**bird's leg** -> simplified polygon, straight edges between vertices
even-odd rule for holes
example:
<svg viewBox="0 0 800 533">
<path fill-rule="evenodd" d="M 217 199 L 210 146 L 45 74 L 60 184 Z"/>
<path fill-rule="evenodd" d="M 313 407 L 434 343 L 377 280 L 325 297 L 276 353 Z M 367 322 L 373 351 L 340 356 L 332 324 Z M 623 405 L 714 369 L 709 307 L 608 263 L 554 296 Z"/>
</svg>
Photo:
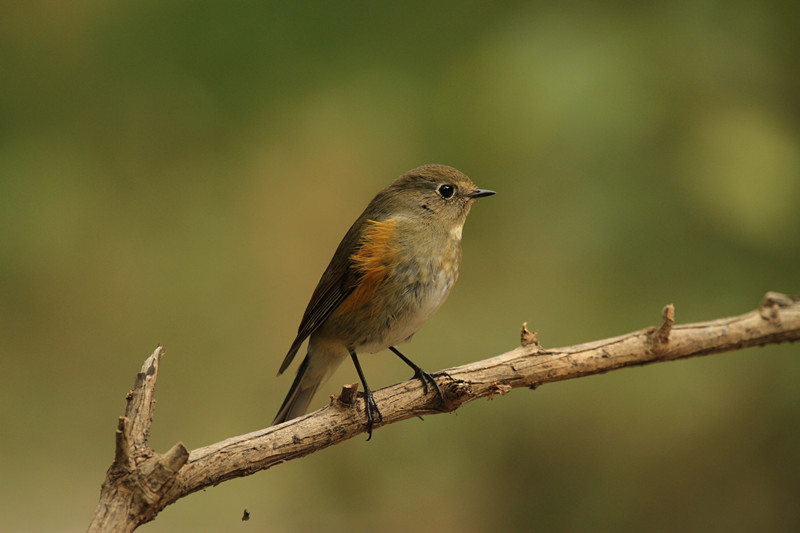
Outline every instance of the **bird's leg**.
<svg viewBox="0 0 800 533">
<path fill-rule="evenodd" d="M 388 348 L 410 367 L 414 370 L 414 377 L 422 381 L 425 394 L 427 394 L 429 390 L 427 381 L 430 381 L 435 388 L 441 402 L 444 403 L 444 396 L 435 378 L 405 356 L 398 350 L 393 345 Z"/>
<path fill-rule="evenodd" d="M 374 399 L 372 392 L 368 385 L 360 365 L 356 354 L 354 350 L 349 349 L 349 352 L 362 384 L 364 388 L 365 406 L 365 411 L 367 418 L 368 441 L 371 439 L 373 426 L 375 421 L 375 414 L 377 414 L 379 423 L 383 418 Z"/>
</svg>

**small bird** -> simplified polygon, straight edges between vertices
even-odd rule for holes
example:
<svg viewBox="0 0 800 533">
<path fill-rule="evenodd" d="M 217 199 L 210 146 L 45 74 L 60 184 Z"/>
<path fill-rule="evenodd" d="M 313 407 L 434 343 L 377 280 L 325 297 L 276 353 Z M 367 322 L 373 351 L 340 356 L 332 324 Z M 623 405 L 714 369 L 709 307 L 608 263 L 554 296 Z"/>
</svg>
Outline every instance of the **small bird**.
<svg viewBox="0 0 800 533">
<path fill-rule="evenodd" d="M 295 418 L 305 413 L 318 387 L 328 379 L 344 359 L 350 356 L 364 388 L 365 410 L 369 440 L 376 418 L 380 421 L 382 417 L 359 363 L 357 353 L 374 353 L 388 348 L 414 370 L 414 377 L 421 380 L 427 394 L 430 380 L 443 401 L 442 392 L 434 378 L 397 350 L 395 345 L 409 340 L 445 301 L 458 276 L 462 253 L 462 227 L 475 199 L 492 195 L 494 191 L 477 188 L 465 174 L 449 166 L 433 164 L 418 167 L 401 176 L 376 195 L 343 238 L 321 278 L 304 313 L 297 335 L 279 369 L 278 376 L 287 369 L 304 341 L 309 338 L 307 355 L 300 365 L 293 383 L 272 425 Z"/>
</svg>

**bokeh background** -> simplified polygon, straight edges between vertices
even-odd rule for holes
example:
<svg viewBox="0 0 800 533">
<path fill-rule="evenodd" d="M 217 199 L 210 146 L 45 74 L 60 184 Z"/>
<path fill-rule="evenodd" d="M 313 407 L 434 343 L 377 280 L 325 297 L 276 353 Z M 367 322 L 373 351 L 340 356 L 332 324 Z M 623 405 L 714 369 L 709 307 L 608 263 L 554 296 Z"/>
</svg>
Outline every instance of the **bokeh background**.
<svg viewBox="0 0 800 533">
<path fill-rule="evenodd" d="M 450 300 L 403 351 L 432 372 L 513 349 L 523 320 L 539 332 L 544 346 L 563 346 L 620 334 L 656 323 L 663 304 L 675 303 L 679 322 L 713 319 L 753 310 L 766 291 L 800 292 L 800 3 L 780 1 L 576 2 L 304 2 L 86 1 L 5 3 L 0 9 L 0 383 L 0 529 L 7 532 L 81 531 L 89 524 L 113 450 L 115 426 L 135 374 L 158 342 L 165 346 L 151 443 L 162 452 L 181 439 L 190 449 L 267 426 L 291 383 L 291 375 L 274 378 L 312 291 L 341 236 L 375 193 L 404 171 L 427 162 L 449 163 L 500 194 L 475 205 L 465 231 L 462 276 Z M 784 345 L 621 371 L 475 402 L 453 414 L 406 421 L 288 464 L 190 496 L 167 509 L 142 531 L 778 531 L 800 529 L 800 347 Z M 409 378 L 407 368 L 389 354 L 363 359 L 371 384 L 376 388 Z M 346 364 L 314 402 L 318 406 L 356 376 Z"/>
</svg>

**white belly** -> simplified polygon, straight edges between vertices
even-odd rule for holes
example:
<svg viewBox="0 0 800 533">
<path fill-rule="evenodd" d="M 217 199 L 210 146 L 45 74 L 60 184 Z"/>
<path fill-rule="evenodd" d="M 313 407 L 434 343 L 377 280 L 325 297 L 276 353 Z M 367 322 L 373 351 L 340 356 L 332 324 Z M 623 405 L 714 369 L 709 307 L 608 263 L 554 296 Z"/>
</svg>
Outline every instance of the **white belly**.
<svg viewBox="0 0 800 533">
<path fill-rule="evenodd" d="M 455 281 L 452 276 L 446 275 L 442 272 L 438 272 L 433 281 L 424 292 L 419 299 L 413 298 L 414 302 L 406 312 L 396 318 L 386 332 L 385 336 L 378 341 L 368 342 L 356 348 L 356 352 L 374 353 L 409 340 L 439 308 L 445 301 Z"/>
</svg>

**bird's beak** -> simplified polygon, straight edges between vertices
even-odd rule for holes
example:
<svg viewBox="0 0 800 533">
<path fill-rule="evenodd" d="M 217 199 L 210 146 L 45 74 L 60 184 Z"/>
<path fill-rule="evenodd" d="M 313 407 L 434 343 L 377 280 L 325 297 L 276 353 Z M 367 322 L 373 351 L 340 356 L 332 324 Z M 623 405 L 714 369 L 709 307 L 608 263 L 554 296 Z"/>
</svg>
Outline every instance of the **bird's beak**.
<svg viewBox="0 0 800 533">
<path fill-rule="evenodd" d="M 466 197 L 471 198 L 478 198 L 490 196 L 496 194 L 496 192 L 491 190 L 477 189 L 467 194 L 466 193 Z"/>
</svg>

